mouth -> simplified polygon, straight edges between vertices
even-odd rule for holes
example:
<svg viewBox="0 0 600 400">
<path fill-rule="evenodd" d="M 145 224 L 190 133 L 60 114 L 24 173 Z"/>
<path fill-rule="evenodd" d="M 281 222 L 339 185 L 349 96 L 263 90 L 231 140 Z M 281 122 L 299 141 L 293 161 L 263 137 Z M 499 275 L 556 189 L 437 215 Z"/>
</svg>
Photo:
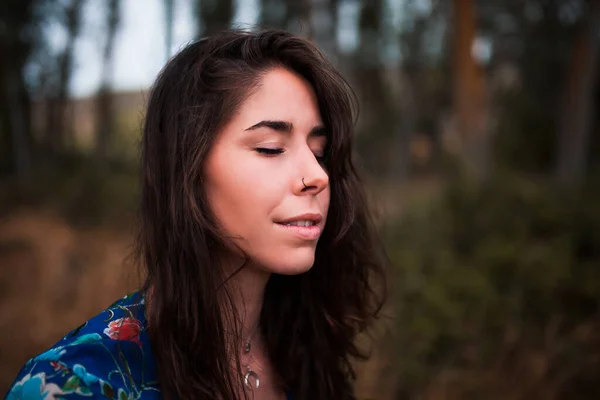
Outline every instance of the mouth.
<svg viewBox="0 0 600 400">
<path fill-rule="evenodd" d="M 291 226 L 304 226 L 304 227 L 317 225 L 322 221 L 323 217 L 320 213 L 307 213 L 299 215 L 283 220 L 277 221 L 275 222 L 282 225 Z"/>
<path fill-rule="evenodd" d="M 317 240 L 320 236 L 322 232 L 322 227 L 319 225 L 323 218 L 321 214 L 314 213 L 310 214 L 304 214 L 284 220 L 275 222 L 279 227 L 283 228 L 286 232 L 291 233 L 305 240 Z"/>
<path fill-rule="evenodd" d="M 282 223 L 278 223 L 278 224 L 286 226 L 296 226 L 307 227 L 314 226 L 317 224 L 313 221 L 307 220 L 302 220 L 298 221 L 295 221 Z"/>
<path fill-rule="evenodd" d="M 321 236 L 322 230 L 320 226 L 316 225 L 305 226 L 276 223 L 276 225 L 284 231 L 302 239 L 312 241 L 316 240 Z"/>
</svg>

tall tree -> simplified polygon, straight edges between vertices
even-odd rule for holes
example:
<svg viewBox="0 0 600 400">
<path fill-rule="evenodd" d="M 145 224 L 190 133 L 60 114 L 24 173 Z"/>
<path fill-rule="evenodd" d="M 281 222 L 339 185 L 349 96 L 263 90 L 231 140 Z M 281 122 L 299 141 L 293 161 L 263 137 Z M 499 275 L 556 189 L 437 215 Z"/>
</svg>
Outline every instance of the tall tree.
<svg viewBox="0 0 600 400">
<path fill-rule="evenodd" d="M 112 100 L 110 85 L 110 79 L 112 75 L 112 70 L 111 66 L 112 62 L 116 32 L 120 21 L 119 14 L 119 10 L 120 0 L 109 0 L 107 6 L 107 29 L 106 40 L 103 53 L 102 76 L 101 85 L 98 93 L 96 105 L 97 130 L 96 135 L 97 139 L 96 150 L 96 154 L 101 158 L 105 158 L 108 154 L 110 141 L 115 128 L 113 112 L 111 108 Z"/>
<path fill-rule="evenodd" d="M 20 179 L 24 179 L 31 165 L 31 159 L 32 143 L 30 131 L 30 97 L 25 85 L 24 68 L 34 48 L 38 27 L 35 10 L 37 3 L 30 1 L 9 0 L 4 2 L 0 8 L 0 25 L 2 29 L 0 36 L 0 173 L 16 176 Z"/>
<path fill-rule="evenodd" d="M 67 42 L 63 50 L 58 57 L 58 63 L 57 80 L 54 94 L 48 100 L 48 106 L 46 130 L 46 147 L 52 154 L 56 155 L 65 151 L 72 126 L 72 118 L 67 112 L 68 88 L 74 65 L 74 52 L 75 42 L 80 32 L 82 11 L 84 0 L 71 0 L 64 8 L 63 20 L 67 33 Z"/>
<path fill-rule="evenodd" d="M 313 2 L 318 0 L 261 0 L 261 5 L 259 19 L 259 25 L 263 28 L 285 29 L 297 34 L 307 37 L 312 37 L 313 34 L 312 29 L 311 12 L 313 8 Z"/>
<path fill-rule="evenodd" d="M 405 183 L 409 176 L 410 168 L 410 143 L 412 136 L 416 129 L 417 114 L 416 89 L 419 71 L 423 69 L 420 51 L 422 38 L 425 28 L 423 19 L 416 18 L 408 34 L 402 35 L 402 40 L 403 61 L 396 75 L 396 84 L 390 85 L 390 91 L 398 112 L 398 118 L 394 121 L 392 137 L 390 145 L 391 155 L 388 165 L 388 179 L 396 185 Z M 408 14 L 410 4 L 406 4 L 405 10 Z"/>
<path fill-rule="evenodd" d="M 287 10 L 286 2 L 282 1 L 272 0 L 261 0 L 260 4 L 259 25 L 264 28 L 284 28 Z"/>
<path fill-rule="evenodd" d="M 579 31 L 574 39 L 570 64 L 564 88 L 563 101 L 559 126 L 557 177 L 560 182 L 567 184 L 575 184 L 583 178 L 587 159 L 587 153 L 593 116 L 593 91 L 598 78 L 600 41 L 600 1 L 594 0 L 587 0 L 586 5 L 586 12 Z"/>
<path fill-rule="evenodd" d="M 209 35 L 217 31 L 228 28 L 231 24 L 233 16 L 233 0 L 196 0 L 196 12 L 198 24 L 202 35 Z"/>
<path fill-rule="evenodd" d="M 488 104 L 485 71 L 473 56 L 473 50 L 477 34 L 477 21 L 474 0 L 453 0 L 453 44 L 452 48 L 453 66 L 453 118 L 457 135 L 460 139 L 458 152 L 469 174 L 478 179 L 484 178 L 487 174 L 490 162 L 491 133 L 489 127 L 489 109 Z"/>
<path fill-rule="evenodd" d="M 369 133 L 357 135 L 357 146 L 365 157 L 365 161 L 372 172 L 376 174 L 384 174 L 388 168 L 387 156 L 393 157 L 400 156 L 395 154 L 389 154 L 390 134 L 390 127 L 394 126 L 395 121 L 396 109 L 391 97 L 389 81 L 383 56 L 382 35 L 384 24 L 383 18 L 385 1 L 381 0 L 373 0 L 361 4 L 358 22 L 359 43 L 352 60 L 353 64 L 352 79 L 354 85 L 357 89 L 361 106 L 360 132 Z"/>
<path fill-rule="evenodd" d="M 164 12 L 165 18 L 165 43 L 166 59 L 168 60 L 171 56 L 171 52 L 173 32 L 174 12 L 174 0 L 164 0 L 163 5 L 164 3 L 165 14 Z"/>
<path fill-rule="evenodd" d="M 339 0 L 312 0 L 312 9 L 308 8 L 311 12 L 308 16 L 310 20 L 311 29 L 310 30 L 312 37 L 319 45 L 327 55 L 332 62 L 337 63 L 338 59 L 337 34 L 338 24 L 338 14 Z"/>
</svg>

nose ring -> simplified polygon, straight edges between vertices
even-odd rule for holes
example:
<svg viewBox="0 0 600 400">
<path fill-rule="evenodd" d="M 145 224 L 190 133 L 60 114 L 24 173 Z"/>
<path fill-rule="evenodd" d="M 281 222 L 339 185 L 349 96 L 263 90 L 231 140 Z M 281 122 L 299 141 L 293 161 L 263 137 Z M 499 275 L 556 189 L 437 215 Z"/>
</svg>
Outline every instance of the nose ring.
<svg viewBox="0 0 600 400">
<path fill-rule="evenodd" d="M 308 186 L 306 186 L 305 182 L 304 184 L 304 176 L 302 179 L 302 183 L 304 186 L 304 188 L 308 188 Z"/>
</svg>

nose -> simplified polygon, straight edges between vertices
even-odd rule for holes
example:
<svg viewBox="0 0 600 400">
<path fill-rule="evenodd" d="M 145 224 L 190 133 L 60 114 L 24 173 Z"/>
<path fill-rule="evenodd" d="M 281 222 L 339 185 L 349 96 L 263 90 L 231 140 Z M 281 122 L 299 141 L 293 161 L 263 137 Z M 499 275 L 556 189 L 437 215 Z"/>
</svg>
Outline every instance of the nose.
<svg viewBox="0 0 600 400">
<path fill-rule="evenodd" d="M 329 177 L 323 166 L 318 161 L 310 149 L 303 152 L 301 159 L 302 160 L 298 169 L 301 173 L 295 185 L 295 191 L 299 194 L 311 194 L 316 195 L 329 186 Z"/>
</svg>

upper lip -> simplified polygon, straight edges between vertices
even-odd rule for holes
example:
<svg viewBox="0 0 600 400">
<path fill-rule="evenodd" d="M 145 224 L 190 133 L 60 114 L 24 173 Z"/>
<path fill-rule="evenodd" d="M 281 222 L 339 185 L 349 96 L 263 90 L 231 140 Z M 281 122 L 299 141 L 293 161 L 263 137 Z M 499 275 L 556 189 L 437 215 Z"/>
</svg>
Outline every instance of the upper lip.
<svg viewBox="0 0 600 400">
<path fill-rule="evenodd" d="M 319 223 L 323 218 L 322 214 L 316 213 L 306 213 L 304 214 L 298 215 L 285 220 L 277 221 L 277 223 L 287 223 L 297 221 L 313 221 L 315 225 Z"/>
</svg>

